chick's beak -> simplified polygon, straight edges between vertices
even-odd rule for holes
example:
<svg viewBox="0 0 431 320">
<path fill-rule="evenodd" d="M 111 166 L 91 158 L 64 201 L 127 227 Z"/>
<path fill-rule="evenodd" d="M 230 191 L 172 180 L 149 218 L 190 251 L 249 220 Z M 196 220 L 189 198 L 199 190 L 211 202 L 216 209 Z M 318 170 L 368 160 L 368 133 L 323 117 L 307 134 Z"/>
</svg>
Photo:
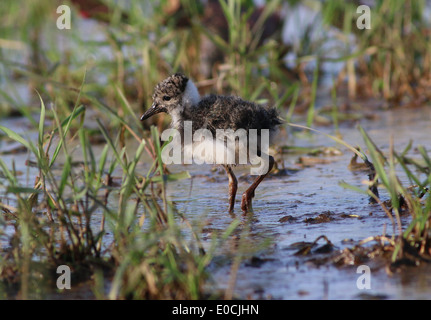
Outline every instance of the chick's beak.
<svg viewBox="0 0 431 320">
<path fill-rule="evenodd" d="M 155 103 L 153 103 L 151 107 L 142 115 L 140 119 L 141 121 L 145 120 L 158 113 L 163 112 L 165 111 L 164 107 L 161 106 Z"/>
</svg>

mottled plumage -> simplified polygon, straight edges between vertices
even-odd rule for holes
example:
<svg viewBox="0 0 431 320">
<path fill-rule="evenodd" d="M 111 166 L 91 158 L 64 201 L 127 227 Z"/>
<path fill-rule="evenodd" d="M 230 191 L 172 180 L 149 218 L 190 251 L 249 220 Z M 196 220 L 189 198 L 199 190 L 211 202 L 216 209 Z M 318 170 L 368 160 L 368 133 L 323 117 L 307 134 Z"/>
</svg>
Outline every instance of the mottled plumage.
<svg viewBox="0 0 431 320">
<path fill-rule="evenodd" d="M 182 115 L 182 119 L 189 119 L 193 121 L 193 129 L 202 127 L 207 128 L 214 133 L 216 129 L 232 129 L 234 130 L 243 129 L 247 130 L 252 129 L 266 129 L 275 130 L 277 125 L 282 124 L 275 109 L 271 108 L 266 108 L 251 102 L 242 99 L 238 97 L 230 96 L 210 95 L 204 97 L 195 108 L 185 109 Z"/>
<path fill-rule="evenodd" d="M 172 127 L 179 130 L 181 134 L 184 127 L 184 121 L 192 121 L 192 131 L 203 128 L 210 130 L 215 138 L 217 129 L 230 129 L 234 131 L 244 129 L 248 132 L 249 129 L 257 129 L 257 134 L 259 137 L 261 129 L 269 129 L 271 139 L 273 134 L 282 122 L 277 113 L 276 109 L 262 106 L 252 102 L 233 96 L 210 95 L 201 97 L 192 81 L 183 75 L 177 73 L 160 82 L 154 89 L 153 100 L 152 106 L 142 115 L 141 120 L 144 120 L 160 112 L 165 112 L 172 116 Z M 259 176 L 249 189 L 244 193 L 241 206 L 244 212 L 251 210 L 251 199 L 257 186 L 270 171 L 274 162 L 273 158 L 269 155 L 269 170 L 263 175 Z M 230 164 L 223 164 L 229 176 L 230 196 L 230 203 L 229 212 L 233 211 L 234 200 L 237 187 L 237 181 Z"/>
</svg>

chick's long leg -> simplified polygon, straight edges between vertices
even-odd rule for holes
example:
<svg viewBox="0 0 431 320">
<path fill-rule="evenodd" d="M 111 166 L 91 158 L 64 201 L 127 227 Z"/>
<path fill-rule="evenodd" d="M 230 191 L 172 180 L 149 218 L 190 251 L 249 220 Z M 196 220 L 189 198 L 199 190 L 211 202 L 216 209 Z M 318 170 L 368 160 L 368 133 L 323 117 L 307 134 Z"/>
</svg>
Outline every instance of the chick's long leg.
<svg viewBox="0 0 431 320">
<path fill-rule="evenodd" d="M 229 181 L 229 213 L 233 213 L 236 194 L 237 192 L 237 179 L 230 165 L 223 165 L 228 175 Z"/>
<path fill-rule="evenodd" d="M 241 209 L 242 209 L 244 214 L 246 214 L 252 210 L 252 198 L 253 198 L 255 194 L 255 190 L 262 181 L 269 173 L 272 169 L 274 165 L 274 158 L 271 156 L 269 156 L 269 165 L 267 173 L 263 175 L 258 176 L 256 179 L 248 189 L 243 193 L 241 205 Z"/>
</svg>

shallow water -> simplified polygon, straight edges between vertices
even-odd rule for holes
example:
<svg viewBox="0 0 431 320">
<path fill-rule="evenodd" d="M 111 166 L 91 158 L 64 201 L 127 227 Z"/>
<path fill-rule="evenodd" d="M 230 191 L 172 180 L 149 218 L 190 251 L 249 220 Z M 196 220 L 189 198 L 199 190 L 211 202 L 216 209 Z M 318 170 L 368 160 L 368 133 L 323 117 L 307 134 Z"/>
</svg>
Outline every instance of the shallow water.
<svg viewBox="0 0 431 320">
<path fill-rule="evenodd" d="M 302 299 L 359 299 L 363 298 L 418 299 L 431 298 L 431 266 L 426 266 L 390 276 L 382 269 L 371 267 L 371 289 L 358 289 L 356 282 L 361 274 L 356 272 L 357 266 L 338 268 L 328 263 L 319 267 L 310 262 L 310 258 L 296 256 L 292 245 L 300 241 L 312 242 L 323 234 L 340 250 L 368 237 L 384 234 L 391 235 L 393 231 L 391 222 L 379 206 L 369 204 L 366 196 L 338 186 L 341 180 L 364 189 L 362 181 L 368 179 L 365 174 L 352 172 L 347 167 L 353 154 L 341 146 L 342 154 L 337 156 L 317 156 L 330 161 L 296 171 L 292 170 L 289 174 L 265 179 L 258 188 L 253 203 L 254 212 L 247 240 L 251 247 L 256 246 L 256 251 L 253 255 L 258 263 L 253 263 L 249 256 L 242 262 L 237 274 L 235 296 L 243 298 Z M 174 171 L 189 170 L 193 178 L 169 185 L 169 194 L 179 210 L 192 220 L 198 220 L 206 224 L 210 234 L 216 230 L 224 231 L 233 218 L 227 212 L 228 181 L 224 171 L 210 172 L 211 166 L 179 166 L 170 168 Z M 427 147 L 431 130 L 431 109 L 417 109 L 378 113 L 378 119 L 373 121 L 363 120 L 359 122 L 382 151 L 388 151 L 391 134 L 394 139 L 395 150 L 402 151 L 412 138 L 415 147 L 421 144 Z M 225 290 L 230 280 L 231 259 L 211 268 L 215 288 Z M 313 134 L 308 138 L 290 138 L 288 142 L 300 146 L 337 146 L 333 141 L 322 135 Z M 350 144 L 365 146 L 355 124 L 345 124 L 340 129 L 344 140 Z M 235 170 L 240 177 L 236 205 L 236 214 L 244 223 L 240 208 L 241 194 L 252 181 L 243 179 L 248 169 L 240 168 Z M 304 221 L 326 212 L 333 219 L 328 222 L 314 224 Z M 298 169 L 296 162 L 298 155 L 283 155 L 284 164 L 287 168 Z M 266 239 L 270 242 L 264 249 L 258 246 Z M 409 217 L 402 217 L 403 225 L 408 226 Z M 380 189 L 381 199 L 388 199 L 387 195 Z M 286 223 L 279 219 L 288 216 L 292 216 Z M 326 244 L 324 240 L 319 240 L 318 245 Z M 331 130 L 321 129 L 327 133 L 332 134 Z"/>
</svg>

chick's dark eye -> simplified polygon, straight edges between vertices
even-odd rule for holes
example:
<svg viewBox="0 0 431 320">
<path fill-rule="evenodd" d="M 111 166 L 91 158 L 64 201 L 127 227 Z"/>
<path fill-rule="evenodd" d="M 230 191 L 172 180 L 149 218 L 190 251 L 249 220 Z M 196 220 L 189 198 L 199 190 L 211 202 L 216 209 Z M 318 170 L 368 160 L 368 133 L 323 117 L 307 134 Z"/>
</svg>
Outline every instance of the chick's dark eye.
<svg viewBox="0 0 431 320">
<path fill-rule="evenodd" d="M 172 98 L 169 96 L 163 96 L 163 100 L 166 101 L 168 101 Z"/>
</svg>

